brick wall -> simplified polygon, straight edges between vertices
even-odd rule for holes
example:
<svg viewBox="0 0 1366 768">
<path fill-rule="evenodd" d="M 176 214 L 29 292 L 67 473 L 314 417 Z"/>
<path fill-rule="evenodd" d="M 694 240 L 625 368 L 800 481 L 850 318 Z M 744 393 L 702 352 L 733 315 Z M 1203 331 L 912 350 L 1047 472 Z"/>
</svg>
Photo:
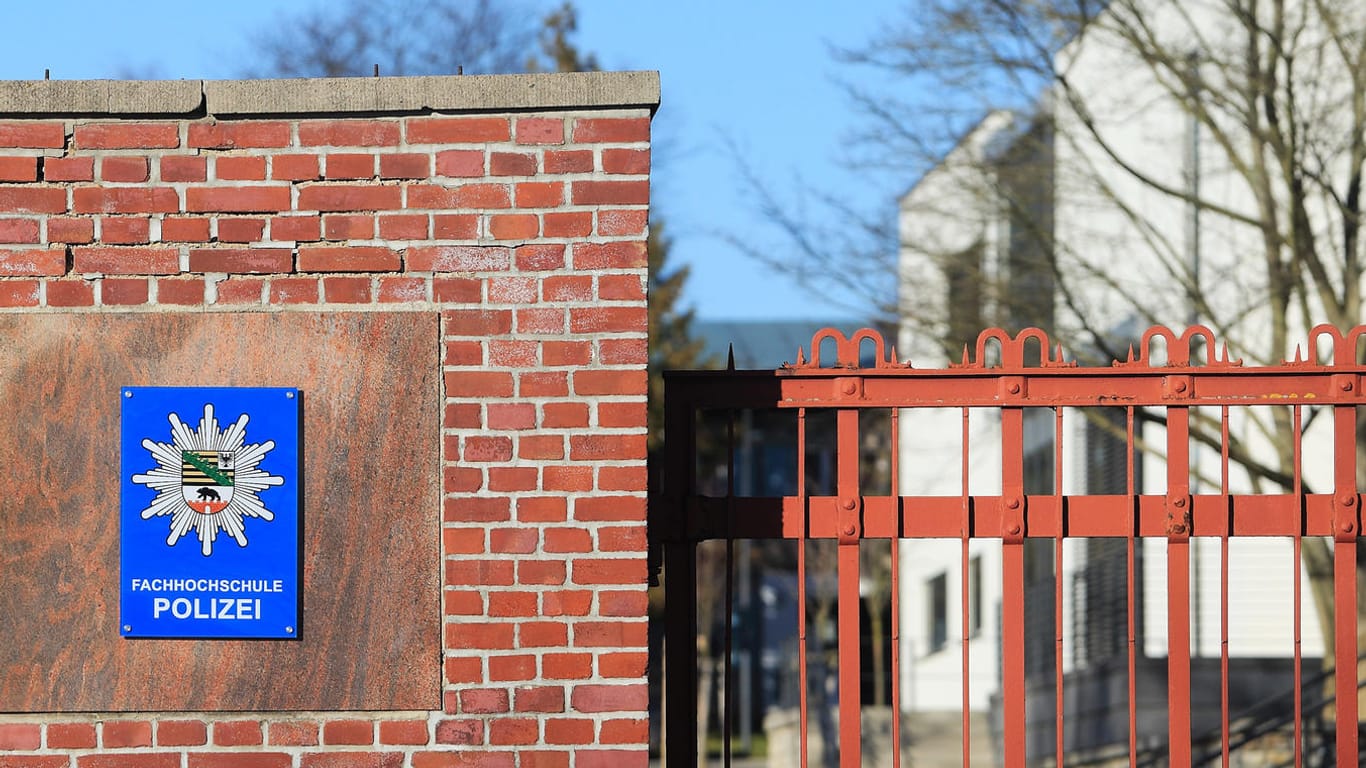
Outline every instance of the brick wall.
<svg viewBox="0 0 1366 768">
<path fill-rule="evenodd" d="M 430 458 L 443 475 L 442 546 L 444 650 L 430 672 L 443 678 L 444 709 L 430 712 L 24 713 L 0 701 L 0 768 L 30 766 L 207 768 L 211 766 L 644 766 L 648 736 L 645 531 L 646 253 L 650 120 L 659 89 L 654 73 L 239 83 L 0 83 L 0 221 L 0 311 L 18 313 L 388 311 L 440 313 L 444 409 L 441 455 Z"/>
</svg>

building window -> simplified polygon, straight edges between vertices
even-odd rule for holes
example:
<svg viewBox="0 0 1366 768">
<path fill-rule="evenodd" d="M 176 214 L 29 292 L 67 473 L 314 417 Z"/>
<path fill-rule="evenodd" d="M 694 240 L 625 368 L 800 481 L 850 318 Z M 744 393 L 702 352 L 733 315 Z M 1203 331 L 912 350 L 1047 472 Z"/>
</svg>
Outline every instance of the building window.
<svg viewBox="0 0 1366 768">
<path fill-rule="evenodd" d="M 929 653 L 937 652 L 946 648 L 948 643 L 947 588 L 947 574 L 942 573 L 927 581 L 927 601 L 929 608 Z"/>
<path fill-rule="evenodd" d="M 980 635 L 982 627 L 982 616 L 981 605 L 982 601 L 981 566 L 981 556 L 974 556 L 969 560 L 968 571 L 968 623 L 969 637 L 974 638 Z"/>
</svg>

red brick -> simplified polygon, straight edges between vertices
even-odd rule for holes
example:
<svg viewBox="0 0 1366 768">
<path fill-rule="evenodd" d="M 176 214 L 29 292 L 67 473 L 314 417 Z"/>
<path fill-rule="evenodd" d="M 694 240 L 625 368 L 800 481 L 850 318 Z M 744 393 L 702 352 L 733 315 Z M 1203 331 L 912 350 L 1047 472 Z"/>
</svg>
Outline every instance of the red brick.
<svg viewBox="0 0 1366 768">
<path fill-rule="evenodd" d="M 483 744 L 484 725 L 482 720 L 457 720 L 449 719 L 438 722 L 435 729 L 436 743 L 442 744 L 479 745 Z M 423 753 L 427 754 L 455 754 L 453 753 Z"/>
<path fill-rule="evenodd" d="M 180 146 L 179 131 L 179 123 L 170 122 L 142 123 L 125 121 L 114 123 L 99 123 L 76 125 L 74 133 L 74 146 L 85 149 L 175 148 Z"/>
<path fill-rule="evenodd" d="M 585 529 L 574 528 L 572 529 L 548 529 L 545 533 L 545 552 L 550 553 L 564 553 L 587 552 L 592 551 L 593 543 L 591 534 Z"/>
<path fill-rule="evenodd" d="M 561 151 L 546 151 L 543 156 L 543 169 L 546 174 L 590 173 L 594 171 L 594 159 L 592 150 L 565 150 Z"/>
<path fill-rule="evenodd" d="M 443 363 L 449 366 L 482 366 L 484 362 L 483 346 L 480 342 L 470 341 L 456 341 L 445 344 Z M 484 425 L 476 418 L 473 426 L 478 427 Z"/>
<path fill-rule="evenodd" d="M 599 298 L 605 301 L 615 300 L 628 301 L 640 301 L 646 299 L 646 289 L 642 275 L 601 275 L 599 279 Z"/>
<path fill-rule="evenodd" d="M 519 333 L 530 334 L 559 334 L 564 332 L 566 327 L 564 310 L 559 308 L 521 308 L 515 311 L 516 328 Z M 561 390 L 557 389 L 542 393 L 551 395 L 559 394 Z"/>
<path fill-rule="evenodd" d="M 153 248 L 127 247 L 75 246 L 72 250 L 72 268 L 74 272 L 116 274 L 175 274 L 180 272 L 179 249 L 160 247 Z"/>
<path fill-rule="evenodd" d="M 448 682 L 454 684 L 465 684 L 483 681 L 483 657 L 475 656 L 473 657 L 449 657 L 445 659 L 444 668 L 444 679 Z M 438 742 L 439 740 L 440 729 L 438 726 Z"/>
<path fill-rule="evenodd" d="M 375 155 L 369 154 L 338 153 L 325 156 L 325 166 L 324 177 L 328 179 L 341 179 L 352 180 L 369 179 L 375 177 Z"/>
<path fill-rule="evenodd" d="M 387 745 L 426 745 L 429 741 L 428 726 L 426 720 L 392 720 L 379 722 L 379 743 Z"/>
<path fill-rule="evenodd" d="M 572 258 L 574 268 L 578 270 L 633 269 L 646 266 L 648 259 L 646 242 L 642 241 L 620 241 L 608 243 L 576 243 L 573 247 Z"/>
<path fill-rule="evenodd" d="M 381 302 L 390 303 L 427 301 L 427 282 L 424 278 L 416 277 L 380 277 L 377 300 Z"/>
<path fill-rule="evenodd" d="M 443 514 L 443 522 L 502 522 L 511 519 L 508 499 L 493 497 L 464 497 L 449 499 Z M 513 573 L 509 563 L 506 574 L 506 583 L 511 583 Z"/>
<path fill-rule="evenodd" d="M 564 184 L 560 182 L 524 182 L 515 185 L 514 194 L 515 205 L 519 208 L 544 208 L 562 205 L 564 200 Z"/>
<path fill-rule="evenodd" d="M 442 144 L 502 142 L 511 140 L 511 127 L 508 118 L 492 117 L 431 117 L 429 118 L 411 118 L 407 120 L 407 140 L 409 144 Z"/>
<path fill-rule="evenodd" d="M 0 182 L 31 182 L 38 180 L 38 157 L 13 156 L 11 157 L 0 157 Z"/>
<path fill-rule="evenodd" d="M 248 243 L 262 240 L 266 223 L 264 219 L 248 218 L 218 218 L 217 223 L 217 236 L 219 241 L 231 243 Z"/>
<path fill-rule="evenodd" d="M 543 485 L 546 491 L 588 492 L 593 489 L 592 467 L 556 467 L 546 467 Z"/>
<path fill-rule="evenodd" d="M 526 240 L 535 238 L 539 233 L 539 218 L 533 214 L 507 214 L 490 216 L 489 230 L 491 235 L 497 240 Z"/>
<path fill-rule="evenodd" d="M 644 428 L 646 424 L 646 403 L 600 402 L 598 406 L 598 426 L 612 428 Z M 640 346 L 644 346 L 643 339 Z M 645 362 L 642 356 L 641 362 Z"/>
<path fill-rule="evenodd" d="M 0 307 L 29 307 L 38 306 L 40 295 L 40 283 L 35 280 L 0 280 Z"/>
<path fill-rule="evenodd" d="M 34 723 L 0 723 L 0 750 L 35 750 L 41 747 L 41 725 Z"/>
<path fill-rule="evenodd" d="M 527 372 L 520 375 L 519 394 L 525 397 L 548 397 L 563 396 L 568 394 L 567 383 L 568 385 L 567 373 L 559 371 L 543 371 L 539 372 Z"/>
<path fill-rule="evenodd" d="M 597 211 L 598 234 L 602 236 L 641 236 L 645 234 L 648 221 L 648 212 L 643 209 L 606 209 Z"/>
<path fill-rule="evenodd" d="M 290 768 L 292 761 L 291 755 L 284 753 L 252 752 L 233 751 L 220 753 L 204 752 L 188 752 L 187 757 L 188 768 Z"/>
<path fill-rule="evenodd" d="M 43 165 L 43 178 L 47 181 L 94 181 L 94 156 L 83 156 L 78 157 L 44 158 Z"/>
<path fill-rule="evenodd" d="M 567 519 L 567 501 L 562 497 L 551 497 L 527 497 L 519 498 L 517 502 L 517 519 L 522 522 L 562 522 Z"/>
<path fill-rule="evenodd" d="M 67 210 L 66 189 L 60 188 L 27 186 L 29 187 L 10 187 L 0 188 L 0 212 L 9 213 L 62 213 Z"/>
<path fill-rule="evenodd" d="M 529 554 L 535 552 L 539 544 L 539 531 L 534 528 L 520 528 L 501 528 L 490 531 L 490 551 L 496 554 Z M 535 595 L 526 592 L 523 596 L 531 597 L 534 606 Z"/>
<path fill-rule="evenodd" d="M 158 304 L 179 305 L 197 305 L 203 303 L 205 296 L 205 281 L 199 278 L 177 279 L 162 279 L 156 280 L 157 290 L 157 300 Z"/>
<path fill-rule="evenodd" d="M 210 238 L 210 227 L 211 219 L 202 217 L 167 217 L 162 220 L 161 229 L 161 241 L 166 242 L 208 242 Z M 50 231 L 52 224 L 51 219 L 48 226 Z"/>
<path fill-rule="evenodd" d="M 648 644 L 648 624 L 644 621 L 631 622 L 584 621 L 574 624 L 574 647 L 609 647 L 613 648 L 644 647 Z M 645 615 L 645 591 L 638 591 L 641 601 L 640 611 L 629 617 L 643 619 Z"/>
<path fill-rule="evenodd" d="M 243 186 L 241 187 L 191 187 L 186 190 L 186 210 L 190 212 L 222 212 L 239 213 L 262 212 L 281 212 L 291 210 L 290 188 L 286 186 Z"/>
<path fill-rule="evenodd" d="M 547 238 L 570 238 L 587 237 L 592 233 L 593 225 L 593 214 L 589 211 L 572 211 L 570 212 L 547 212 L 543 214 L 542 235 Z M 518 206 L 523 204 L 519 199 Z"/>
<path fill-rule="evenodd" d="M 485 608 L 482 596 L 478 591 L 448 590 L 443 593 L 443 614 L 448 617 L 465 616 L 485 616 Z"/>
<path fill-rule="evenodd" d="M 646 564 L 643 558 L 584 559 L 574 560 L 572 568 L 572 583 L 588 585 L 617 584 L 644 584 L 646 580 Z"/>
<path fill-rule="evenodd" d="M 459 692 L 460 709 L 463 714 L 493 714 L 509 712 L 508 691 L 501 689 L 466 689 Z"/>
<path fill-rule="evenodd" d="M 480 301 L 482 294 L 482 281 L 477 279 L 444 277 L 433 277 L 433 300 L 439 302 L 471 303 Z M 510 324 L 511 316 L 508 312 L 507 317 Z"/>
<path fill-rule="evenodd" d="M 47 727 L 47 748 L 52 749 L 93 749 L 97 743 L 95 727 L 94 723 L 49 723 Z"/>
<path fill-rule="evenodd" d="M 458 309 L 444 311 L 442 315 L 445 326 L 445 334 L 453 336 L 472 336 L 481 337 L 508 333 L 511 329 L 512 314 L 509 310 L 487 309 Z M 489 393 L 499 397 L 511 394 L 511 378 L 505 374 L 495 373 L 491 376 L 499 381 L 499 393 Z M 507 392 L 502 392 L 504 379 L 506 379 Z"/>
<path fill-rule="evenodd" d="M 572 132 L 572 141 L 579 143 L 620 143 L 649 141 L 650 135 L 650 119 L 645 117 L 638 118 L 579 118 L 574 120 Z"/>
<path fill-rule="evenodd" d="M 338 303 L 368 303 L 371 297 L 370 279 L 357 277 L 327 277 L 322 280 L 324 301 Z"/>
<path fill-rule="evenodd" d="M 563 119 L 557 118 L 531 117 L 516 118 L 515 125 L 515 133 L 516 143 L 527 145 L 540 145 L 563 144 L 565 135 Z"/>
<path fill-rule="evenodd" d="M 243 278 L 239 277 L 216 283 L 217 293 L 216 303 L 223 304 L 253 304 L 261 302 L 265 284 L 264 280 L 256 278 Z"/>
<path fill-rule="evenodd" d="M 482 411 L 480 405 L 476 403 L 448 403 L 445 409 L 445 415 L 443 421 L 443 426 L 449 429 L 470 428 L 482 428 Z"/>
<path fill-rule="evenodd" d="M 53 217 L 48 219 L 47 226 L 47 240 L 51 243 L 65 243 L 82 244 L 92 242 L 94 237 L 94 220 L 89 218 L 77 218 Z"/>
<path fill-rule="evenodd" d="M 562 647 L 566 645 L 568 640 L 568 629 L 566 624 L 559 622 L 538 622 L 524 621 L 518 625 L 518 646 L 524 648 L 551 647 Z"/>
<path fill-rule="evenodd" d="M 247 720 L 219 722 L 215 723 L 213 727 L 213 744 L 221 746 L 251 746 L 263 744 L 263 735 L 260 722 Z"/>
<path fill-rule="evenodd" d="M 259 156 L 227 156 L 215 158 L 215 179 L 222 180 L 261 181 L 266 179 L 266 158 Z"/>
<path fill-rule="evenodd" d="M 412 768 L 513 768 L 515 761 L 514 753 L 505 751 L 491 752 L 417 752 L 412 755 Z"/>
<path fill-rule="evenodd" d="M 589 719 L 572 718 L 554 718 L 546 721 L 545 728 L 545 740 L 547 744 L 566 744 L 573 745 L 594 743 L 594 721 Z"/>
<path fill-rule="evenodd" d="M 647 743 L 649 738 L 649 722 L 648 718 L 609 720 L 603 722 L 599 738 L 599 742 L 603 744 L 629 744 L 638 745 Z"/>
<path fill-rule="evenodd" d="M 599 672 L 602 677 L 629 679 L 639 679 L 646 675 L 648 660 L 648 652 L 643 651 L 637 651 L 610 653 L 600 653 L 599 658 Z"/>
<path fill-rule="evenodd" d="M 56 149 L 64 148 L 66 142 L 65 129 L 61 121 L 41 121 L 17 120 L 15 121 L 0 121 L 0 147 L 11 148 Z"/>
<path fill-rule="evenodd" d="M 299 141 L 302 146 L 395 146 L 400 142 L 399 122 L 383 120 L 335 120 L 314 120 L 300 121 L 298 129 Z"/>
<path fill-rule="evenodd" d="M 574 519 L 583 522 L 610 522 L 643 521 L 645 517 L 645 502 L 643 498 L 635 496 L 601 496 L 575 499 Z"/>
<path fill-rule="evenodd" d="M 101 219 L 100 226 L 100 242 L 107 245 L 143 245 L 148 243 L 150 239 L 150 220 L 145 217 L 106 217 Z"/>
<path fill-rule="evenodd" d="M 569 768 L 570 762 L 570 755 L 567 751 L 547 750 L 520 750 L 518 754 L 520 768 Z"/>
<path fill-rule="evenodd" d="M 492 152 L 490 156 L 489 171 L 491 176 L 531 176 L 536 174 L 537 170 L 536 155 L 528 153 Z"/>
<path fill-rule="evenodd" d="M 158 723 L 156 729 L 156 743 L 160 746 L 199 746 L 207 744 L 207 726 L 203 721 L 195 720 L 166 720 Z M 51 734 L 49 729 L 49 742 L 51 739 Z"/>
<path fill-rule="evenodd" d="M 576 307 L 570 310 L 570 331 L 579 334 L 594 334 L 631 332 L 646 333 L 648 326 L 648 313 L 645 306 Z"/>
<path fill-rule="evenodd" d="M 588 409 L 586 404 L 574 402 L 564 403 L 546 403 L 542 408 L 542 427 L 549 428 L 571 428 L 586 427 L 588 423 Z"/>
<path fill-rule="evenodd" d="M 564 561 L 525 559 L 517 560 L 517 583 L 524 585 L 559 585 L 565 582 L 566 567 Z"/>
<path fill-rule="evenodd" d="M 647 379 L 645 370 L 634 369 L 630 370 L 583 370 L 574 372 L 573 377 L 574 392 L 579 395 L 640 395 L 647 391 Z"/>
<path fill-rule="evenodd" d="M 355 214 L 329 214 L 323 217 L 324 238 L 328 240 L 369 240 L 375 238 L 376 226 L 376 219 L 373 215 Z"/>
<path fill-rule="evenodd" d="M 483 554 L 487 552 L 485 530 L 481 527 L 458 527 L 443 529 L 442 536 L 444 551 L 448 554 Z M 482 597 L 477 593 L 467 593 L 477 599 L 477 603 L 482 610 Z M 448 596 L 456 593 L 447 592 Z"/>
<path fill-rule="evenodd" d="M 488 490 L 503 493 L 521 493 L 539 489 L 537 471 L 534 467 L 491 467 L 488 471 Z"/>
<path fill-rule="evenodd" d="M 421 214 L 391 214 L 378 217 L 379 236 L 384 239 L 391 240 L 419 240 L 428 238 L 428 216 Z"/>
<path fill-rule="evenodd" d="M 570 436 L 570 459 L 574 461 L 608 461 L 642 459 L 646 456 L 645 434 L 587 434 Z"/>
<path fill-rule="evenodd" d="M 535 744 L 539 736 L 539 721 L 535 719 L 497 719 L 490 722 L 488 733 L 490 745 L 498 746 Z"/>
<path fill-rule="evenodd" d="M 635 181 L 606 181 L 583 180 L 572 182 L 570 188 L 570 199 L 574 205 L 646 205 L 649 201 L 649 182 L 645 180 Z"/>
<path fill-rule="evenodd" d="M 398 186 L 376 186 L 315 184 L 300 189 L 298 205 L 298 210 L 341 211 L 391 210 L 400 208 L 402 192 Z"/>
<path fill-rule="evenodd" d="M 352 750 L 350 751 L 337 751 L 305 753 L 300 758 L 300 768 L 402 768 L 404 761 L 402 752 L 379 752 Z"/>
<path fill-rule="evenodd" d="M 320 178 L 320 159 L 318 155 L 304 154 L 283 155 L 271 156 L 271 178 L 278 180 L 305 181 L 314 180 Z"/>
<path fill-rule="evenodd" d="M 593 278 L 588 275 L 572 275 L 551 277 L 545 280 L 543 287 L 544 300 L 554 302 L 585 302 L 592 301 L 597 298 L 594 288 Z"/>
<path fill-rule="evenodd" d="M 424 179 L 431 175 L 431 155 L 415 153 L 387 154 L 379 156 L 380 179 Z"/>
<path fill-rule="evenodd" d="M 9 244 L 37 244 L 40 239 L 40 228 L 38 219 L 19 218 L 5 218 L 0 220 L 0 243 Z"/>
<path fill-rule="evenodd" d="M 273 304 L 310 304 L 319 302 L 319 282 L 317 278 L 309 277 L 291 277 L 289 278 L 276 278 L 271 281 L 269 291 L 269 302 Z"/>
<path fill-rule="evenodd" d="M 207 180 L 207 159 L 200 156 L 168 156 L 160 159 L 160 179 L 164 182 L 201 182 Z"/>
<path fill-rule="evenodd" d="M 449 150 L 436 153 L 435 160 L 436 175 L 455 178 L 478 178 L 486 175 L 485 154 L 483 150 Z"/>
<path fill-rule="evenodd" d="M 303 246 L 298 249 L 298 269 L 302 272 L 387 272 L 399 270 L 402 261 L 398 253 L 386 247 L 380 246 Z"/>
<path fill-rule="evenodd" d="M 87 754 L 76 756 L 76 768 L 178 768 L 182 765 L 180 752 L 159 752 L 157 753 L 132 753 Z M 37 768 L 48 763 L 25 762 L 13 768 Z M 61 756 L 57 765 L 67 767 L 69 758 Z M 12 767 L 0 761 L 0 768 L 10 768 Z"/>
<path fill-rule="evenodd" d="M 80 187 L 73 191 L 72 211 L 80 213 L 170 213 L 179 210 L 180 203 L 176 190 L 169 188 L 114 188 Z"/>
<path fill-rule="evenodd" d="M 560 269 L 565 266 L 565 246 L 560 244 L 527 244 L 515 247 L 515 261 L 518 269 L 526 271 L 544 271 Z"/>
<path fill-rule="evenodd" d="M 489 656 L 489 682 L 527 681 L 535 678 L 537 669 L 536 657 L 532 655 L 517 655 L 513 656 Z M 534 605 L 535 596 L 531 595 Z M 519 698 L 522 693 L 518 692 Z"/>
<path fill-rule="evenodd" d="M 647 487 L 646 471 L 644 467 L 638 465 L 626 467 L 603 467 L 599 469 L 598 488 L 602 491 L 644 491 Z M 644 426 L 645 419 L 642 415 L 635 426 Z M 644 411 L 643 404 L 639 408 Z M 632 517 L 626 519 L 636 519 Z"/>
<path fill-rule="evenodd" d="M 134 305 L 147 303 L 149 295 L 149 284 L 147 280 L 131 278 L 123 279 L 107 278 L 101 281 L 101 303 L 105 305 Z"/>
<path fill-rule="evenodd" d="M 237 121 L 232 122 L 199 122 L 188 124 L 187 145 L 193 148 L 224 149 L 251 148 L 276 148 L 289 146 L 290 140 L 290 124 L 282 121 Z"/>
<path fill-rule="evenodd" d="M 189 256 L 189 272 L 213 272 L 245 274 L 263 274 L 284 273 L 293 272 L 293 255 L 291 249 L 283 248 L 214 248 L 210 249 L 191 249 Z"/>
<path fill-rule="evenodd" d="M 474 214 L 434 214 L 433 219 L 433 239 L 473 240 L 479 237 L 479 216 Z"/>
<path fill-rule="evenodd" d="M 475 272 L 504 271 L 510 269 L 512 260 L 511 250 L 502 246 L 416 246 L 406 250 L 407 268 L 412 271 L 429 272 Z"/>
<path fill-rule="evenodd" d="M 111 156 L 102 158 L 100 165 L 101 180 L 108 182 L 119 182 L 140 183 L 148 181 L 150 174 L 149 163 L 147 157 L 117 156 Z"/>
<path fill-rule="evenodd" d="M 564 711 L 564 689 L 559 686 L 537 686 L 520 688 L 515 692 L 514 711 L 521 712 L 556 713 Z"/>
<path fill-rule="evenodd" d="M 498 436 L 469 436 L 465 438 L 461 459 L 467 462 L 505 462 L 510 460 L 512 456 L 512 442 L 510 438 Z"/>
<path fill-rule="evenodd" d="M 367 720 L 335 720 L 324 722 L 322 730 L 323 744 L 330 745 L 370 745 L 374 743 L 374 724 Z"/>
<path fill-rule="evenodd" d="M 592 655 L 588 653 L 548 653 L 543 655 L 542 664 L 542 676 L 547 679 L 569 680 L 574 679 L 586 679 L 592 676 Z M 551 593 L 545 594 L 548 598 Z"/>
<path fill-rule="evenodd" d="M 511 586 L 513 582 L 514 564 L 506 560 L 448 560 L 445 565 L 445 583 L 452 586 L 484 585 L 491 586 Z"/>
<path fill-rule="evenodd" d="M 622 591 L 603 591 L 599 593 L 599 614 L 603 616 L 622 617 L 643 617 L 647 614 L 648 601 L 646 592 L 639 590 L 624 590 Z M 644 526 L 632 527 L 639 531 L 638 540 L 633 542 L 634 546 L 628 551 L 643 552 L 646 548 Z M 605 538 L 601 530 L 599 534 L 600 541 Z M 619 547 L 618 551 L 626 551 L 625 547 Z"/>
<path fill-rule="evenodd" d="M 271 239 L 277 241 L 287 241 L 306 242 L 317 241 L 321 239 L 321 216 L 282 216 L 270 218 Z"/>
<path fill-rule="evenodd" d="M 594 713 L 624 711 L 646 711 L 648 704 L 648 694 L 647 685 L 642 683 L 623 685 L 606 685 L 584 684 L 575 686 L 570 695 L 570 702 L 573 710 L 586 713 Z"/>
<path fill-rule="evenodd" d="M 539 346 L 538 342 L 532 341 L 521 341 L 494 339 L 489 341 L 489 365 L 501 367 L 528 368 L 537 365 Z M 490 292 L 490 301 L 496 301 L 503 300 L 491 287 Z"/>
<path fill-rule="evenodd" d="M 101 727 L 102 747 L 106 749 L 111 749 L 137 747 L 148 747 L 152 745 L 152 723 L 147 721 L 135 721 L 117 720 L 104 722 Z"/>
<path fill-rule="evenodd" d="M 602 170 L 608 174 L 647 175 L 650 170 L 650 149 L 604 149 L 602 153 Z"/>
<path fill-rule="evenodd" d="M 562 589 L 551 592 L 542 593 L 542 615 L 549 617 L 554 616 L 586 616 L 591 612 L 594 592 L 587 590 Z"/>
<path fill-rule="evenodd" d="M 488 408 L 488 417 L 487 428 L 497 430 L 515 430 L 528 429 L 534 427 L 536 422 L 536 409 L 534 405 L 529 403 L 489 403 Z"/>
<path fill-rule="evenodd" d="M 646 768 L 649 764 L 649 753 L 642 743 L 636 750 L 596 750 L 586 749 L 574 750 L 575 768 Z"/>
<path fill-rule="evenodd" d="M 271 745 L 286 746 L 311 746 L 319 744 L 319 724 L 314 721 L 280 721 L 270 723 L 268 727 L 268 741 Z"/>
</svg>

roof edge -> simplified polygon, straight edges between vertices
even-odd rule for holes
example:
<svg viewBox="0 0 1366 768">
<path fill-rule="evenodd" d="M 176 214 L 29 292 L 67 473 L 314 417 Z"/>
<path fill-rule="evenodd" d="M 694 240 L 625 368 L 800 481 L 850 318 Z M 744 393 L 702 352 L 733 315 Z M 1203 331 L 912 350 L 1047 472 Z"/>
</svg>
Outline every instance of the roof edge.
<svg viewBox="0 0 1366 768">
<path fill-rule="evenodd" d="M 654 71 L 498 75 L 268 79 L 260 80 L 187 80 L 163 81 L 99 80 L 50 80 L 0 81 L 0 114 L 26 116 L 104 115 L 183 116 L 212 116 L 221 117 L 271 115 L 399 114 L 452 111 L 471 112 L 634 108 L 657 109 L 660 98 L 659 73 Z"/>
</svg>

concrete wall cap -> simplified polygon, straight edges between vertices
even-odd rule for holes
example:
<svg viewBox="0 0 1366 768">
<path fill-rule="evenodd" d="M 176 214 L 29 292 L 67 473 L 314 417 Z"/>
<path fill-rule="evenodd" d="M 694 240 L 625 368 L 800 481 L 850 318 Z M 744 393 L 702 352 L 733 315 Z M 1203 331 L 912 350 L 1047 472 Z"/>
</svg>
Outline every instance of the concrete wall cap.
<svg viewBox="0 0 1366 768">
<path fill-rule="evenodd" d="M 267 80 L 196 80 L 162 81 L 78 80 L 0 81 L 0 114 L 30 116 L 97 115 L 208 116 L 394 114 L 454 111 L 463 112 L 522 111 L 568 109 L 658 108 L 660 91 L 658 71 L 496 75 L 271 79 Z"/>
</svg>

